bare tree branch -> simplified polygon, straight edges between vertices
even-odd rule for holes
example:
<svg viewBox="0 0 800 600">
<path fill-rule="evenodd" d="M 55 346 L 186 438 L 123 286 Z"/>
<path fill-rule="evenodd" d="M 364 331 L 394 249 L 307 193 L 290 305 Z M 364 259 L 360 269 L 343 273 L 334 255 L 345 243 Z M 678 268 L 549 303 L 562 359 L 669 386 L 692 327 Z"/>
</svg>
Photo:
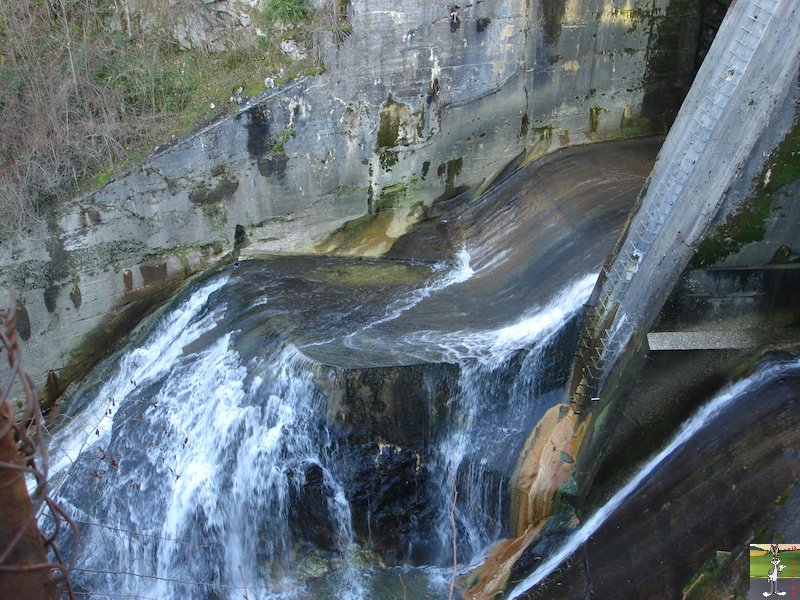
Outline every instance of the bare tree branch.
<svg viewBox="0 0 800 600">
<path fill-rule="evenodd" d="M 695 581 L 687 590 L 683 595 L 682 600 L 687 600 L 687 598 L 689 594 L 695 586 L 697 586 L 699 582 L 703 579 L 704 575 L 705 574 L 701 574 Z"/>
</svg>

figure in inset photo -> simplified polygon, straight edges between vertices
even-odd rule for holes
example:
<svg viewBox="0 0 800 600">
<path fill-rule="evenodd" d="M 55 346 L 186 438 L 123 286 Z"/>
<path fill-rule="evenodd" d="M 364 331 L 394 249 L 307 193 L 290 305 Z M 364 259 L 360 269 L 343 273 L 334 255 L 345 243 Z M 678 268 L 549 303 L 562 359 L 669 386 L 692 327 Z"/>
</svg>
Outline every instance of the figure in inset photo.
<svg viewBox="0 0 800 600">
<path fill-rule="evenodd" d="M 771 562 L 772 567 L 768 573 L 768 577 L 770 588 L 769 592 L 763 592 L 763 596 L 771 596 L 773 593 L 782 596 L 786 595 L 785 591 L 778 591 L 778 577 L 785 567 L 785 565 L 780 564 L 779 551 L 779 545 L 773 543 L 770 547 L 770 551 L 773 555 Z"/>
<path fill-rule="evenodd" d="M 796 554 L 799 546 L 791 544 L 750 544 L 750 600 L 763 597 L 769 597 L 775 595 L 790 598 L 798 598 L 797 585 L 794 577 L 798 577 Z M 791 595 L 787 592 L 791 589 Z"/>
</svg>

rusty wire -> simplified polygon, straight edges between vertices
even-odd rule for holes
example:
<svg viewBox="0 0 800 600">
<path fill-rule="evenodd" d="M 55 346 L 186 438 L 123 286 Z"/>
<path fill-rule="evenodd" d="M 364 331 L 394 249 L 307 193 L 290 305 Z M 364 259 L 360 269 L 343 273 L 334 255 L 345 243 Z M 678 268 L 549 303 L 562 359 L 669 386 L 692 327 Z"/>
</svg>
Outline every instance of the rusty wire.
<svg viewBox="0 0 800 600">
<path fill-rule="evenodd" d="M 20 342 L 15 327 L 15 314 L 16 302 L 14 287 L 9 290 L 9 309 L 5 311 L 0 310 L 0 342 L 6 351 L 9 364 L 8 378 L 0 393 L 0 406 L 7 404 L 10 410 L 9 394 L 17 381 L 24 391 L 24 407 L 21 415 L 0 423 L 0 440 L 12 431 L 17 444 L 17 455 L 14 463 L 0 462 L 0 468 L 18 472 L 20 477 L 27 475 L 34 479 L 36 486 L 31 496 L 34 511 L 5 549 L 0 547 L 0 572 L 25 572 L 41 570 L 51 570 L 55 581 L 70 600 L 76 600 L 69 577 L 75 561 L 76 543 L 72 544 L 73 548 L 66 562 L 56 542 L 64 521 L 71 527 L 75 541 L 79 536 L 78 527 L 48 494 L 48 452 L 44 432 L 44 425 L 33 379 L 22 367 Z M 3 565 L 25 533 L 34 522 L 38 516 L 49 513 L 55 524 L 52 534 L 43 538 L 43 545 L 55 559 L 50 562 L 31 565 Z M 13 416 L 13 409 L 8 413 Z"/>
</svg>

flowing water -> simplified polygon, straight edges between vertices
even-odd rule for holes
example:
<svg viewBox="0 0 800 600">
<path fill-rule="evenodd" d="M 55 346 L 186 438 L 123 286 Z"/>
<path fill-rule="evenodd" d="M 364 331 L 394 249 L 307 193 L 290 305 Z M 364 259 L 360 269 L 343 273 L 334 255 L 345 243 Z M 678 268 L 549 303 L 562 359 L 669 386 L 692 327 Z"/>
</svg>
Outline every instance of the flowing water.
<svg viewBox="0 0 800 600">
<path fill-rule="evenodd" d="M 526 437 L 543 413 L 562 399 L 577 336 L 577 314 L 593 286 L 597 269 L 653 161 L 657 143 L 629 143 L 568 151 L 564 160 L 539 168 L 531 181 L 506 181 L 469 206 L 462 237 L 471 244 L 457 252 L 453 264 L 286 257 L 229 268 L 186 293 L 149 333 L 139 333 L 127 350 L 107 359 L 70 399 L 66 422 L 54 435 L 51 453 L 58 500 L 82 527 L 74 585 L 81 598 L 236 599 L 386 600 L 448 597 L 453 560 L 467 565 L 506 532 L 507 480 Z M 396 548 L 375 548 L 380 532 L 359 530 L 365 506 L 355 504 L 354 487 L 362 483 L 339 460 L 348 445 L 347 432 L 333 428 L 326 412 L 330 400 L 320 391 L 321 367 L 343 370 L 433 364 L 457 365 L 458 381 L 413 468 L 429 510 L 425 516 L 410 515 L 420 534 L 403 530 Z M 573 191 L 567 181 L 597 162 L 592 182 Z M 377 465 L 385 449 L 380 445 L 367 463 Z M 402 518 L 403 507 L 395 505 L 388 517 Z"/>
<path fill-rule="evenodd" d="M 753 390 L 779 380 L 783 374 L 800 368 L 800 361 L 796 357 L 789 361 L 783 360 L 761 366 L 753 375 L 737 382 L 718 394 L 682 424 L 678 432 L 664 448 L 646 463 L 630 481 L 616 492 L 611 498 L 580 526 L 554 551 L 528 576 L 516 585 L 508 594 L 508 599 L 513 600 L 522 596 L 547 578 L 586 543 L 628 498 L 638 490 L 659 467 L 675 454 L 705 427 L 709 426 L 717 416 Z"/>
<path fill-rule="evenodd" d="M 214 597 L 247 582 L 258 582 L 268 569 L 276 591 L 294 578 L 286 563 L 291 553 L 290 516 L 293 490 L 303 485 L 309 473 L 319 474 L 326 499 L 326 519 L 332 524 L 331 539 L 336 551 L 346 559 L 354 536 L 343 488 L 330 471 L 329 446 L 321 407 L 323 400 L 312 383 L 307 361 L 292 346 L 275 343 L 247 366 L 230 346 L 231 332 L 216 332 L 226 306 L 207 302 L 226 283 L 223 277 L 202 287 L 166 318 L 145 345 L 124 355 L 114 379 L 102 386 L 95 399 L 58 437 L 55 445 L 64 452 L 57 466 L 71 464 L 59 496 L 82 527 L 80 589 L 101 594 L 122 589 L 126 595 L 161 598 Z M 195 350 L 186 350 L 203 337 L 207 340 Z M 349 587 L 357 587 L 358 579 L 347 579 Z"/>
<path fill-rule="evenodd" d="M 452 401 L 458 405 L 454 419 L 444 433 L 437 447 L 434 459 L 439 477 L 439 496 L 443 501 L 452 497 L 454 488 L 462 501 L 456 505 L 454 513 L 458 535 L 458 556 L 463 563 L 474 563 L 504 532 L 498 515 L 505 515 L 508 492 L 494 479 L 501 469 L 496 463 L 513 465 L 522 440 L 547 409 L 561 398 L 564 366 L 563 353 L 556 347 L 564 341 L 559 335 L 590 293 L 596 278 L 587 275 L 568 286 L 545 306 L 532 311 L 513 324 L 491 331 L 461 331 L 445 334 L 427 331 L 410 336 L 417 343 L 425 343 L 429 349 L 436 348 L 452 361 L 460 365 L 459 395 Z M 442 553 L 452 544 L 452 523 L 448 512 L 439 516 L 438 530 Z M 568 343 L 567 354 L 573 349 Z"/>
<path fill-rule="evenodd" d="M 303 598 L 307 597 L 369 599 L 398 597 L 397 582 L 433 598 L 446 596 L 453 533 L 448 511 L 454 482 L 460 494 L 455 513 L 460 563 L 474 560 L 503 533 L 504 497 L 499 467 L 488 465 L 491 447 L 506 440 L 510 445 L 505 461 L 513 465 L 515 446 L 525 439 L 529 425 L 549 405 L 536 402 L 549 390 L 560 389 L 558 382 L 534 384 L 563 327 L 588 295 L 595 278 L 586 276 L 566 288 L 545 306 L 531 309 L 519 321 L 496 330 L 418 331 L 405 334 L 402 341 L 460 365 L 459 395 L 451 399 L 452 420 L 441 432 L 431 452 L 431 495 L 439 506 L 436 529 L 441 557 L 430 566 L 397 572 L 373 568 L 379 564 L 355 538 L 345 482 L 333 459 L 334 439 L 325 421 L 325 399 L 315 385 L 313 363 L 279 335 L 263 338 L 257 352 L 238 352 L 235 341 L 239 334 L 225 292 L 235 274 L 220 275 L 202 285 L 162 319 L 145 341 L 113 361 L 110 377 L 85 395 L 84 405 L 54 437 L 52 463 L 60 501 L 81 526 L 79 568 L 73 577 L 81 597 L 204 598 Z M 402 293 L 375 322 L 385 325 L 414 304 L 473 275 L 466 253 L 459 264 L 447 273 L 435 268 L 432 279 L 421 288 Z M 297 513 L 310 494 L 318 497 L 322 512 Z M 270 297 L 251 303 L 248 315 L 270 307 Z M 349 336 L 356 341 L 370 329 L 369 323 Z"/>
</svg>

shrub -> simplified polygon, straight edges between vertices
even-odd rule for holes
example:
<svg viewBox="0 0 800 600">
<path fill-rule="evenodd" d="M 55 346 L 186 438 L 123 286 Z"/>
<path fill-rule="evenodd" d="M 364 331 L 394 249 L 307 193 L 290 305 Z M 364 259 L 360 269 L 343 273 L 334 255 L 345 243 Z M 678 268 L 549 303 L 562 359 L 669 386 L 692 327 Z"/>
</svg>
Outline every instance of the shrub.
<svg viewBox="0 0 800 600">
<path fill-rule="evenodd" d="M 181 0 L 176 4 L 167 0 L 47 0 L 18 0 L 0 3 L 0 211 L 17 216 L 15 222 L 5 225 L 0 237 L 5 239 L 38 216 L 42 208 L 82 190 L 105 182 L 162 141 L 181 134 L 228 107 L 232 90 L 242 87 L 252 95 L 263 89 L 264 77 L 285 67 L 287 78 L 315 67 L 311 62 L 294 64 L 280 50 L 279 39 L 249 38 L 231 30 L 226 50 L 214 53 L 203 47 L 181 52 L 175 35 L 185 17 L 198 8 Z M 271 0 L 266 9 L 275 21 L 298 22 L 310 15 L 305 0 Z"/>
<path fill-rule="evenodd" d="M 265 24 L 270 25 L 276 22 L 287 24 L 291 24 L 300 22 L 308 16 L 309 11 L 305 0 L 269 0 L 266 6 L 260 13 L 260 18 Z"/>
<path fill-rule="evenodd" d="M 238 26 L 227 31 L 223 49 L 196 48 L 181 51 L 176 33 L 186 26 L 186 19 L 206 9 L 190 0 L 0 0 L 0 210 L 11 218 L 0 224 L 0 240 L 25 231 L 26 225 L 42 217 L 42 210 L 79 192 L 104 184 L 160 144 L 235 106 L 228 102 L 234 89 L 243 88 L 246 95 L 255 95 L 264 89 L 264 78 L 282 71 L 281 80 L 324 71 L 321 50 L 331 40 L 341 44 L 352 31 L 347 19 L 348 0 L 326 0 L 322 8 L 313 12 L 305 0 L 263 0 L 264 8 L 251 13 L 265 34 L 256 36 Z M 293 25 L 291 37 L 303 45 L 316 47 L 312 58 L 294 62 L 281 51 L 281 35 L 276 25 Z"/>
</svg>

